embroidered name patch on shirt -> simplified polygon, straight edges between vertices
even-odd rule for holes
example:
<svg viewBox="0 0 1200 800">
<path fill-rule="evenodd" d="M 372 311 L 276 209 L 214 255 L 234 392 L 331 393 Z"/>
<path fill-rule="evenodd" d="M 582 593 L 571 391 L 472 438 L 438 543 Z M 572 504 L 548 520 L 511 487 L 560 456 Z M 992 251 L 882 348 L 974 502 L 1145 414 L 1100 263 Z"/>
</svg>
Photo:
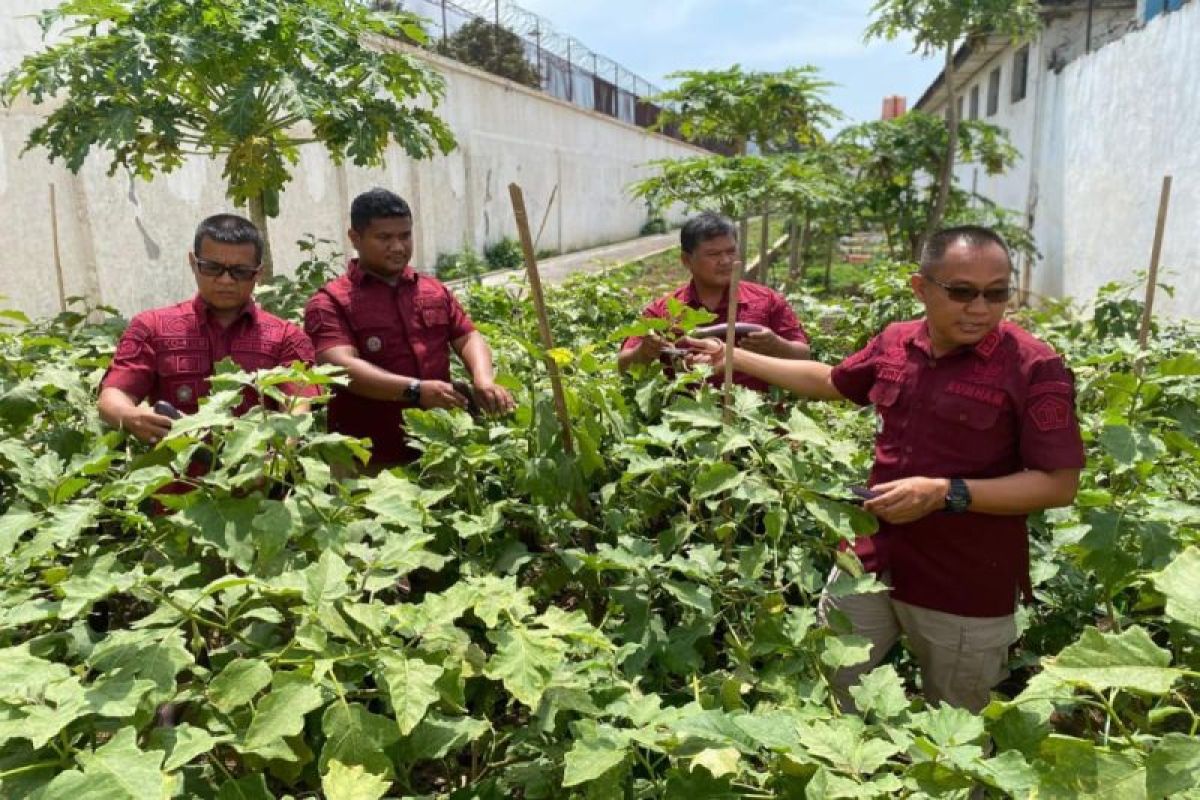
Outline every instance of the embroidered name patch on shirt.
<svg viewBox="0 0 1200 800">
<path fill-rule="evenodd" d="M 1003 407 L 1006 395 L 1003 391 L 992 387 L 958 381 L 951 381 L 946 388 L 947 392 L 980 401 L 998 407 Z"/>
</svg>

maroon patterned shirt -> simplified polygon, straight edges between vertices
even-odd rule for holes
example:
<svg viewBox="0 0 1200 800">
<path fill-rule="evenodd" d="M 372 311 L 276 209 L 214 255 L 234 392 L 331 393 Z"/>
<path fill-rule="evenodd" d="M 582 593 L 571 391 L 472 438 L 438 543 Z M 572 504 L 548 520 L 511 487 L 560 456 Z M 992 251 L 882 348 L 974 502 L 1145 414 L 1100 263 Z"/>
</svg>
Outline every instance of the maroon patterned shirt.
<svg viewBox="0 0 1200 800">
<path fill-rule="evenodd" d="M 228 356 L 244 370 L 252 371 L 286 365 L 296 361 L 311 365 L 315 355 L 308 338 L 300 328 L 248 303 L 228 327 L 219 325 L 200 296 L 196 295 L 193 299 L 171 306 L 145 311 L 135 316 L 121 338 L 110 366 L 101 382 L 101 388 L 114 387 L 122 390 L 137 402 L 165 400 L 185 414 L 197 412 L 199 399 L 207 395 L 214 364 Z M 258 396 L 249 389 L 245 398 L 235 411 L 239 416 L 258 403 Z M 300 388 L 285 383 L 283 389 L 294 395 L 311 396 L 318 394 L 317 387 Z"/>
<path fill-rule="evenodd" d="M 305 327 L 318 353 L 336 346 L 350 345 L 356 348 L 359 357 L 389 372 L 414 378 L 450 381 L 450 343 L 476 330 L 473 323 L 449 289 L 436 279 L 406 267 L 393 285 L 362 269 L 355 258 L 350 260 L 345 274 L 329 282 L 310 299 L 305 312 Z M 389 464 L 411 460 L 416 453 L 405 445 L 402 413 L 410 404 L 372 399 L 354 393 L 343 387 L 336 390 L 328 411 L 329 430 L 351 436 L 373 440 L 371 464 Z"/>
<path fill-rule="evenodd" d="M 763 285 L 751 282 L 740 282 L 739 287 L 736 322 L 762 324 L 787 341 L 808 343 L 809 339 L 797 317 L 785 298 L 777 292 Z M 694 309 L 704 308 L 693 281 L 689 282 L 674 292 L 654 301 L 643 310 L 642 317 L 664 319 L 669 318 L 668 303 L 673 298 Z M 734 383 L 759 391 L 766 391 L 769 384 L 757 378 L 740 372 L 733 372 Z M 716 322 L 725 322 L 728 314 L 728 291 L 726 291 L 718 308 L 709 310 L 717 315 Z M 622 351 L 638 348 L 643 337 L 628 337 L 622 345 Z M 724 376 L 714 375 L 709 378 L 709 384 L 720 387 Z"/>
<path fill-rule="evenodd" d="M 912 476 L 943 478 L 995 478 L 1030 469 L 1083 468 L 1085 456 L 1075 409 L 1073 377 L 1054 350 L 1013 323 L 1003 322 L 976 345 L 935 358 L 924 319 L 893 324 L 832 370 L 832 382 L 841 394 L 859 405 L 873 404 L 882 427 L 877 433 L 871 485 Z M 869 571 L 890 572 L 895 600 L 963 616 L 996 617 L 1013 613 L 1019 588 L 1029 596 L 1028 550 L 1026 516 L 936 512 L 915 522 L 899 525 L 881 522 L 878 534 L 857 540 L 853 548 Z"/>
</svg>

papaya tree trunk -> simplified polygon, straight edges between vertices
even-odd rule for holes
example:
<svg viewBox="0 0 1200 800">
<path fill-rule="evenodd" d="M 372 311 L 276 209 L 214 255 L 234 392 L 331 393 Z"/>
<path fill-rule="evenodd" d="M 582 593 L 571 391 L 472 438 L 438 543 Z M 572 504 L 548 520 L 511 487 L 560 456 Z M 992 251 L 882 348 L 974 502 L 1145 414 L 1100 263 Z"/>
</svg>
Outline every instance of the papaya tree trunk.
<svg viewBox="0 0 1200 800">
<path fill-rule="evenodd" d="M 263 196 L 260 192 L 249 199 L 249 211 L 251 220 L 260 232 L 263 242 L 262 269 L 260 276 L 260 281 L 269 280 L 273 275 L 273 259 L 270 241 L 267 215 Z"/>
<path fill-rule="evenodd" d="M 944 80 L 947 94 L 947 143 L 937 182 L 935 200 L 927 219 L 924 233 L 914 244 L 912 256 L 913 260 L 919 260 L 925 241 L 940 228 L 945 212 L 952 182 L 959 122 L 953 77 L 954 42 L 947 46 L 945 57 Z"/>
<path fill-rule="evenodd" d="M 803 230 L 800 241 L 800 257 L 799 278 L 802 285 L 806 278 L 808 265 L 807 256 L 812 240 L 812 219 L 811 214 L 805 219 Z"/>
<path fill-rule="evenodd" d="M 771 244 L 769 230 L 770 216 L 768 208 L 765 204 L 762 211 L 760 235 L 759 257 L 757 275 L 758 280 L 765 285 L 770 285 L 769 277 L 770 265 L 770 248 Z"/>
<path fill-rule="evenodd" d="M 799 276 L 800 262 L 800 244 L 801 228 L 798 215 L 793 214 L 789 222 L 789 232 L 788 241 L 789 245 L 788 266 L 788 285 L 794 287 Z"/>
<path fill-rule="evenodd" d="M 749 218 L 748 214 L 743 214 L 739 223 L 738 249 L 739 253 L 739 260 L 745 263 L 747 256 L 747 242 L 749 234 Z"/>
<path fill-rule="evenodd" d="M 831 291 L 831 271 L 837 239 L 835 235 L 831 234 L 830 235 L 825 264 L 824 281 L 825 290 L 827 293 Z"/>
</svg>

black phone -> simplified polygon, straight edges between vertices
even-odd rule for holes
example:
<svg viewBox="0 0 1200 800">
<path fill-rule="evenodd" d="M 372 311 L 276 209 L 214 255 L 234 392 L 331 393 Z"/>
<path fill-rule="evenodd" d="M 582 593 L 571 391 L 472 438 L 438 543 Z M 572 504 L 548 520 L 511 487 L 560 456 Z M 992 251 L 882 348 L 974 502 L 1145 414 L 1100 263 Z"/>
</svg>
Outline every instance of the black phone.
<svg viewBox="0 0 1200 800">
<path fill-rule="evenodd" d="M 862 501 L 869 500 L 879 496 L 879 493 L 872 490 L 864 486 L 852 486 L 849 491 Z"/>
<path fill-rule="evenodd" d="M 162 416 L 168 417 L 173 420 L 178 420 L 182 418 L 182 413 L 170 403 L 164 400 L 160 400 L 154 403 L 153 408 L 154 412 Z"/>
</svg>

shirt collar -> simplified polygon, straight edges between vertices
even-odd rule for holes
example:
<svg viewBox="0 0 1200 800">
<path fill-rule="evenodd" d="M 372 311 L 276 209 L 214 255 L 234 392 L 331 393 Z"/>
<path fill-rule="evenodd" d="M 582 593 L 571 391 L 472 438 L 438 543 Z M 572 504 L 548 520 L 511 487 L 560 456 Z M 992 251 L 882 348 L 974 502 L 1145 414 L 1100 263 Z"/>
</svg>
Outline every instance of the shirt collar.
<svg viewBox="0 0 1200 800">
<path fill-rule="evenodd" d="M 971 352 L 984 361 L 988 361 L 997 350 L 1004 336 L 1002 328 L 1004 324 L 1003 320 L 977 343 L 969 348 L 960 348 L 945 355 L 953 355 L 966 352 Z M 910 335 L 908 342 L 915 346 L 928 356 L 933 358 L 933 349 L 928 327 L 928 320 L 923 318 L 920 325 L 916 326 Z"/>
<path fill-rule="evenodd" d="M 704 307 L 693 279 L 686 284 L 677 291 L 675 296 L 682 302 L 691 307 L 696 308 Z M 740 283 L 738 289 L 738 306 L 743 305 L 746 301 L 744 283 Z M 728 302 L 729 292 L 727 287 L 717 308 L 728 308 Z"/>
<path fill-rule="evenodd" d="M 193 299 L 191 305 L 197 319 L 204 324 L 216 324 L 212 316 L 212 310 L 198 292 Z M 258 321 L 259 306 L 251 299 L 245 304 L 227 327 L 231 327 L 242 319 L 248 319 L 253 323 Z"/>
<path fill-rule="evenodd" d="M 347 273 L 351 282 L 356 285 L 360 285 L 369 280 L 392 286 L 389 282 L 377 276 L 360 266 L 359 259 L 355 257 L 348 260 Z M 401 283 L 412 283 L 416 281 L 417 275 L 411 265 L 407 265 L 398 275 L 397 285 Z"/>
</svg>

